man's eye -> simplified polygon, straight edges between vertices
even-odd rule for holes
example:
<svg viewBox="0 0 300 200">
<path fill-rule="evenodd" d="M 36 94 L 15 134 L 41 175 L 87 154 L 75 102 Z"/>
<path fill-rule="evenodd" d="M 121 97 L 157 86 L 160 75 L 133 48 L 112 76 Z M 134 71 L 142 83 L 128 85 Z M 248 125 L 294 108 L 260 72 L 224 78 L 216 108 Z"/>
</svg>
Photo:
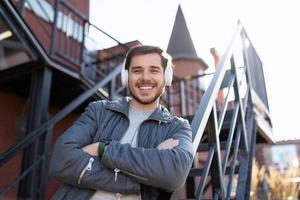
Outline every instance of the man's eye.
<svg viewBox="0 0 300 200">
<path fill-rule="evenodd" d="M 160 70 L 159 70 L 153 69 L 155 70 L 151 70 L 152 73 L 160 73 Z"/>
<path fill-rule="evenodd" d="M 139 69 L 135 70 L 132 70 L 133 73 L 141 73 L 143 71 L 141 70 L 137 70 Z"/>
</svg>

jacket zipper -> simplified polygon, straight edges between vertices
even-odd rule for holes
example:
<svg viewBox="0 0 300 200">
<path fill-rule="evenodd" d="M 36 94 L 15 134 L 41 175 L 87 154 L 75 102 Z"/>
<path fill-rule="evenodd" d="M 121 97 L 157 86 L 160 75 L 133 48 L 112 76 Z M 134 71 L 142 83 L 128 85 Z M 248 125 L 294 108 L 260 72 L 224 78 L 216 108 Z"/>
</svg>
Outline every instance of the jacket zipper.
<svg viewBox="0 0 300 200">
<path fill-rule="evenodd" d="M 146 182 L 150 180 L 149 179 L 138 175 L 132 173 L 124 170 L 119 169 L 119 172 L 121 172 L 125 174 L 136 178 Z"/>
<path fill-rule="evenodd" d="M 114 179 L 116 183 L 117 181 L 117 176 L 120 171 L 118 168 L 116 168 L 114 170 L 115 174 L 115 178 Z"/>
<path fill-rule="evenodd" d="M 91 171 L 92 167 L 92 163 L 94 162 L 94 158 L 92 157 L 90 157 L 88 164 L 87 164 L 80 174 L 78 181 L 78 184 L 81 184 L 82 179 L 84 175 L 86 172 L 87 171 Z"/>
<path fill-rule="evenodd" d="M 117 182 L 117 176 L 119 172 L 122 172 L 123 173 L 139 179 L 143 181 L 147 181 L 150 179 L 143 177 L 139 176 L 121 169 L 115 168 L 114 171 L 114 181 Z M 123 137 L 127 130 L 128 130 L 129 126 L 128 126 L 123 135 L 119 138 L 118 138 L 119 140 Z M 140 146 L 139 144 L 139 140 L 140 134 L 138 134 L 138 146 Z M 127 115 L 125 115 L 129 123 L 130 123 L 129 119 Z M 140 124 L 140 126 L 146 121 L 148 120 L 146 120 L 144 121 Z"/>
</svg>

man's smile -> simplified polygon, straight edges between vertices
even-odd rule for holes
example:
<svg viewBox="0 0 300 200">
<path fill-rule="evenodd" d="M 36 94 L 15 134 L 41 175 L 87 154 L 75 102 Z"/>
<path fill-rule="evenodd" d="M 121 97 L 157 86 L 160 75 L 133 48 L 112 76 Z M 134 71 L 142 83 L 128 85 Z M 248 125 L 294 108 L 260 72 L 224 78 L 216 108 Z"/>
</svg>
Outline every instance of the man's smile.
<svg viewBox="0 0 300 200">
<path fill-rule="evenodd" d="M 140 90 L 149 91 L 147 90 L 152 90 L 155 86 L 155 84 L 146 84 L 142 83 L 144 84 L 137 84 L 138 89 Z"/>
</svg>

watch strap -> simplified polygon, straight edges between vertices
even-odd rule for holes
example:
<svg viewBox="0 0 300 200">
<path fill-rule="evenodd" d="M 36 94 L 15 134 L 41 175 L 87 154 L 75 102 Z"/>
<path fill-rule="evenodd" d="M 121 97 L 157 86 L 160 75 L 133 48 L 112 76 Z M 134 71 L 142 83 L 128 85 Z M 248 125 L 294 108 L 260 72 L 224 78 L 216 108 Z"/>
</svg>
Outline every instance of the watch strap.
<svg viewBox="0 0 300 200">
<path fill-rule="evenodd" d="M 101 139 L 98 146 L 98 155 L 101 159 L 102 154 L 103 155 L 106 145 L 110 145 L 108 144 L 112 141 L 108 139 Z"/>
</svg>

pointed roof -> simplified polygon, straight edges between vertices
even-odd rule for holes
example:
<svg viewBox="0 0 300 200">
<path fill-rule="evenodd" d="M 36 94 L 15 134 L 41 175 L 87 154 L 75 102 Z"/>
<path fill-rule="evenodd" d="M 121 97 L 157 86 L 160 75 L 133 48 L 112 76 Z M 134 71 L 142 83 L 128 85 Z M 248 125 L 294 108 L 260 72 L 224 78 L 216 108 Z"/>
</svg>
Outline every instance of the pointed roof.
<svg viewBox="0 0 300 200">
<path fill-rule="evenodd" d="M 199 58 L 197 54 L 188 29 L 184 16 L 180 5 L 179 5 L 176 16 L 173 28 L 169 42 L 168 46 L 167 51 L 173 58 L 174 59 L 186 58 L 189 59 L 194 59 L 200 62 L 207 70 L 208 66 L 201 58 Z"/>
</svg>

